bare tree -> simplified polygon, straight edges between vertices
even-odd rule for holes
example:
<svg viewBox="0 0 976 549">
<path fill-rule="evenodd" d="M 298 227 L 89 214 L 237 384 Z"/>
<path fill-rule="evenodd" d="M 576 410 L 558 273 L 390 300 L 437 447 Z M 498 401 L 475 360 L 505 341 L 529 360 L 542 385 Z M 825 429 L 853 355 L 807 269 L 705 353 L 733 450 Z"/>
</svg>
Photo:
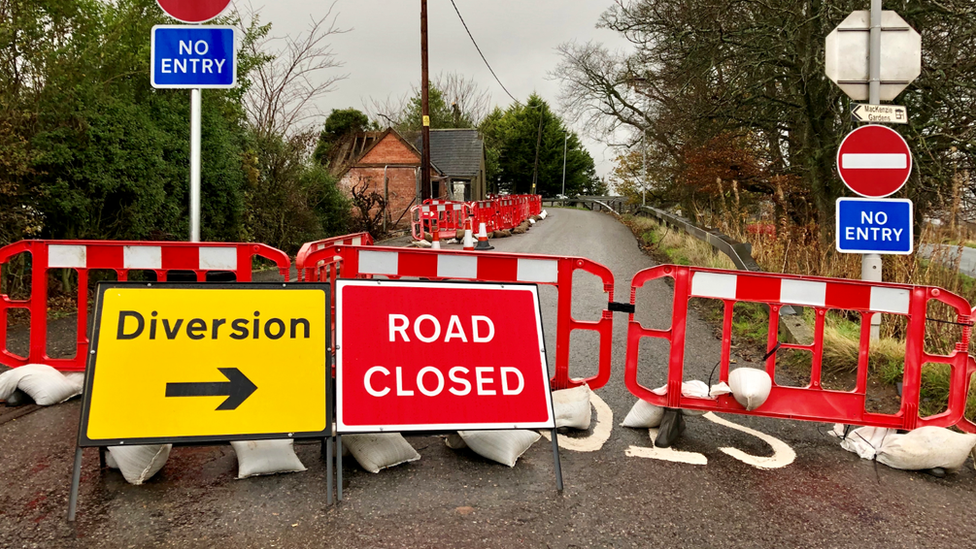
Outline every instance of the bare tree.
<svg viewBox="0 0 976 549">
<path fill-rule="evenodd" d="M 454 117 L 454 125 L 458 127 L 462 117 L 474 126 L 478 126 L 491 110 L 492 106 L 490 92 L 481 88 L 473 79 L 455 72 L 450 73 L 440 73 L 431 80 L 431 87 L 440 91 L 448 107 L 452 109 Z M 408 93 L 397 96 L 390 95 L 385 100 L 369 99 L 368 104 L 364 102 L 364 108 L 371 120 L 383 127 L 389 126 L 399 128 L 404 127 L 414 105 L 412 99 L 420 94 L 419 86 L 414 85 Z"/>
<path fill-rule="evenodd" d="M 476 127 L 487 115 L 491 109 L 491 93 L 483 89 L 472 79 L 453 71 L 452 73 L 441 73 L 434 78 L 433 85 L 443 93 L 446 100 L 458 113 L 464 113 Z"/>
<path fill-rule="evenodd" d="M 336 83 L 346 78 L 347 74 L 336 74 L 332 71 L 342 66 L 328 41 L 331 36 L 349 32 L 336 26 L 337 14 L 334 1 L 322 18 L 311 18 L 307 30 L 299 36 L 268 37 L 270 26 L 259 24 L 259 12 L 249 5 L 237 14 L 242 28 L 255 38 L 245 41 L 243 48 L 256 62 L 244 92 L 244 105 L 249 121 L 256 130 L 265 135 L 285 136 L 310 132 L 321 123 L 324 115 L 316 103 L 324 94 L 334 91 Z"/>
</svg>

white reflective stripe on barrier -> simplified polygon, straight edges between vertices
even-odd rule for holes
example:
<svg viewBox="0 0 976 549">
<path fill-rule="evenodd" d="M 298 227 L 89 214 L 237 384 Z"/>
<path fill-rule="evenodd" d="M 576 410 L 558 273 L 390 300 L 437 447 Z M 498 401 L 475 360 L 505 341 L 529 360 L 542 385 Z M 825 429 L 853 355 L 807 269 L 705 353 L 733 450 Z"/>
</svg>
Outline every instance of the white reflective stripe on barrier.
<svg viewBox="0 0 976 549">
<path fill-rule="evenodd" d="M 554 260 L 542 260 L 526 259 L 518 258 L 518 264 L 517 279 L 521 282 L 556 283 L 558 280 L 558 262 Z"/>
<path fill-rule="evenodd" d="M 237 248 L 229 247 L 201 247 L 199 250 L 199 268 L 202 270 L 237 270 Z"/>
<path fill-rule="evenodd" d="M 157 246 L 124 246 L 123 253 L 123 268 L 128 269 L 152 269 L 157 270 L 162 268 L 162 248 Z"/>
<path fill-rule="evenodd" d="M 87 250 L 86 246 L 80 245 L 50 245 L 48 249 L 48 268 L 86 268 L 87 264 Z"/>
<path fill-rule="evenodd" d="M 437 277 L 450 278 L 456 278 L 473 279 L 477 278 L 477 258 L 469 256 L 441 255 L 438 256 L 437 273 Z"/>
<path fill-rule="evenodd" d="M 725 275 L 710 273 L 694 273 L 692 280 L 691 296 L 696 297 L 702 297 L 724 299 L 735 299 L 736 293 L 736 281 L 737 277 L 734 275 Z"/>
<path fill-rule="evenodd" d="M 797 305 L 818 306 L 824 306 L 826 299 L 826 284 L 821 282 L 817 282 L 787 279 L 782 281 L 781 290 L 781 298 L 784 302 Z"/>
<path fill-rule="evenodd" d="M 374 275 L 398 275 L 398 253 L 394 252 L 382 252 L 359 250 L 359 270 L 361 274 Z"/>
<path fill-rule="evenodd" d="M 871 287 L 870 307 L 872 311 L 906 314 L 908 313 L 910 301 L 910 294 L 908 290 L 894 288 L 878 287 Z"/>
</svg>

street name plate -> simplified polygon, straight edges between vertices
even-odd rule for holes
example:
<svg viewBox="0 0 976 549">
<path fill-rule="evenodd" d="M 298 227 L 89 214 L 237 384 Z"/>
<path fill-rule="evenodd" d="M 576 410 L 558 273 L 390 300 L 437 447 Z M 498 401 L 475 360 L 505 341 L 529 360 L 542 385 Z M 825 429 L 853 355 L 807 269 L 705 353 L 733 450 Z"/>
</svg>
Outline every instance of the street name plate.
<svg viewBox="0 0 976 549">
<path fill-rule="evenodd" d="M 903 106 L 887 105 L 853 104 L 852 109 L 852 115 L 858 122 L 875 123 L 887 123 L 908 124 L 907 108 Z"/>
</svg>

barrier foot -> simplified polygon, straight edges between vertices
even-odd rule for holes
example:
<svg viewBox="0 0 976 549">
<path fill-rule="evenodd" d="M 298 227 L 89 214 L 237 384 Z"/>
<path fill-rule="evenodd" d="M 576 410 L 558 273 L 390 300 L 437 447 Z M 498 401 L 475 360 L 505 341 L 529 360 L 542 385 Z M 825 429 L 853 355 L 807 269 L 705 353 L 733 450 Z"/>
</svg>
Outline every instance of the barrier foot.
<svg viewBox="0 0 976 549">
<path fill-rule="evenodd" d="M 75 522 L 77 503 L 79 492 L 82 458 L 82 449 L 79 445 L 76 449 L 72 479 L 69 497 L 68 513 L 67 522 Z"/>
<path fill-rule="evenodd" d="M 337 461 L 336 469 L 337 491 L 337 501 L 341 502 L 343 498 L 342 477 L 342 448 L 341 435 L 336 435 L 336 463 Z"/>
<path fill-rule="evenodd" d="M 333 468 L 332 437 L 326 437 L 323 442 L 327 459 L 327 505 L 333 505 Z"/>
<path fill-rule="evenodd" d="M 668 448 L 678 439 L 685 429 L 685 424 L 684 417 L 680 409 L 670 408 L 665 408 L 664 414 L 659 429 L 658 435 L 655 441 L 654 445 L 659 448 Z"/>
<path fill-rule="evenodd" d="M 551 436 L 553 448 L 554 462 L 554 468 L 556 479 L 557 491 L 562 492 L 563 490 L 563 483 L 557 436 L 557 429 L 553 428 L 551 431 Z"/>
</svg>

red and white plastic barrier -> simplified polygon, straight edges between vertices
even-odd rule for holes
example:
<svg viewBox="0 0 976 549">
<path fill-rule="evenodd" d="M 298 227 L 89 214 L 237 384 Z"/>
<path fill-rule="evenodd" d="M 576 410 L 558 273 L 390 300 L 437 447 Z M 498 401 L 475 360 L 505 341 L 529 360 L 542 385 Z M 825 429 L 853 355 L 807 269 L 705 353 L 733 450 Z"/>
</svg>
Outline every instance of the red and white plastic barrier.
<svg viewBox="0 0 976 549">
<path fill-rule="evenodd" d="M 448 201 L 430 200 L 421 205 L 411 207 L 412 233 L 414 240 L 424 240 L 436 224 L 440 239 L 453 239 L 458 231 L 464 230 L 464 225 L 467 220 L 473 218 L 475 225 L 484 223 L 489 231 L 513 229 L 530 217 L 541 213 L 541 195 L 508 195 L 469 203 Z"/>
<path fill-rule="evenodd" d="M 626 359 L 625 381 L 628 388 L 635 396 L 657 406 L 912 430 L 922 426 L 958 427 L 969 432 L 976 432 L 976 424 L 964 417 L 971 376 L 976 372 L 976 361 L 968 353 L 974 311 L 964 299 L 941 288 L 764 273 L 752 273 L 667 265 L 662 265 L 636 273 L 631 286 L 631 304 L 635 305 L 636 291 L 650 281 L 667 277 L 674 279 L 674 297 L 671 328 L 667 330 L 645 328 L 630 314 Z M 773 382 L 768 399 L 754 411 L 748 411 L 729 394 L 707 399 L 682 396 L 688 302 L 694 298 L 722 299 L 724 308 L 721 357 L 719 363 L 719 381 L 729 383 L 733 306 L 738 302 L 764 303 L 770 308 L 766 368 L 770 378 L 775 380 L 777 350 L 795 349 L 812 352 L 811 382 L 805 387 L 780 386 Z M 894 414 L 868 412 L 866 408 L 871 317 L 882 313 L 902 315 L 908 318 L 901 410 Z M 826 310 L 858 311 L 861 315 L 861 334 L 856 386 L 852 391 L 829 390 L 822 387 L 821 376 Z M 933 355 L 924 351 L 926 308 L 931 301 L 940 302 L 954 310 L 963 329 L 951 355 Z M 666 339 L 670 345 L 666 394 L 658 395 L 638 382 L 639 344 L 644 337 Z M 918 417 L 922 364 L 941 363 L 952 367 L 947 411 L 928 417 Z M 778 338 L 779 316 L 783 305 L 811 306 L 816 312 L 813 343 L 807 345 L 781 342 Z"/>
<path fill-rule="evenodd" d="M 322 262 L 335 267 L 322 269 L 307 267 L 302 275 L 306 281 L 334 282 L 336 275 L 345 278 L 363 278 L 384 277 L 392 279 L 409 278 L 543 284 L 557 287 L 555 374 L 552 379 L 553 389 L 574 387 L 586 383 L 593 389 L 601 387 L 609 381 L 612 337 L 612 312 L 604 311 L 601 319 L 594 321 L 582 321 L 572 318 L 573 276 L 576 270 L 586 271 L 600 278 L 609 301 L 613 300 L 614 278 L 609 268 L 585 258 L 499 253 L 481 254 L 457 250 L 437 250 L 360 246 L 336 246 L 335 248 L 311 252 L 305 259 L 305 264 L 311 266 Z M 599 335 L 598 374 L 584 379 L 569 378 L 569 364 L 571 335 L 574 330 L 596 331 Z"/>
<path fill-rule="evenodd" d="M 206 281 L 208 271 L 233 272 L 237 281 L 243 282 L 252 280 L 252 258 L 260 257 L 273 261 L 287 282 L 290 269 L 290 260 L 284 252 L 262 244 L 111 241 L 69 241 L 24 240 L 0 248 L 0 265 L 6 264 L 17 254 L 28 253 L 31 257 L 31 287 L 30 298 L 19 300 L 0 294 L 0 362 L 8 366 L 17 367 L 32 363 L 48 364 L 62 371 L 84 371 L 89 344 L 87 337 L 89 271 L 98 269 L 115 271 L 118 281 L 126 281 L 131 270 L 153 271 L 158 280 L 165 280 L 171 271 L 192 271 L 198 281 Z M 77 273 L 77 343 L 75 356 L 71 358 L 50 358 L 47 353 L 48 296 L 48 275 L 53 269 L 74 269 Z M 24 309 L 30 311 L 30 341 L 27 356 L 20 356 L 7 349 L 8 313 L 11 309 Z"/>
</svg>

